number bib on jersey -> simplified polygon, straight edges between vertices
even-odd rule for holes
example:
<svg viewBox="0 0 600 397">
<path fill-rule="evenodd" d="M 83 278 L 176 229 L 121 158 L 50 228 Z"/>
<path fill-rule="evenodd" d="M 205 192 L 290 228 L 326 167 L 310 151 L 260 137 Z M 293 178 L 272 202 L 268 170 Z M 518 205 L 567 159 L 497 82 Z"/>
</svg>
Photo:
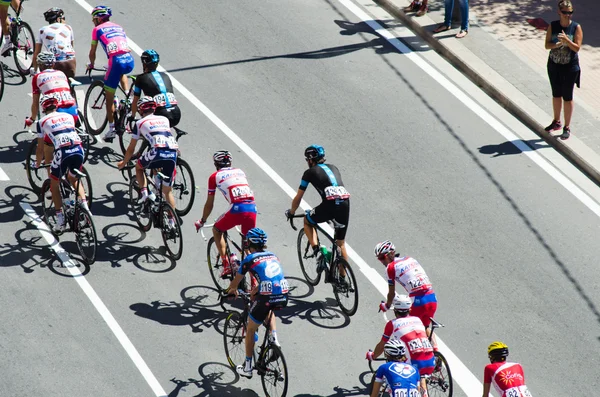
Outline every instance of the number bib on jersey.
<svg viewBox="0 0 600 397">
<path fill-rule="evenodd" d="M 154 96 L 153 98 L 158 108 L 159 107 L 163 107 L 167 105 L 167 98 L 170 105 L 176 105 L 177 101 L 174 94 L 172 93 L 167 93 L 166 96 L 163 92 L 159 94 Z"/>
<path fill-rule="evenodd" d="M 532 397 L 532 396 L 527 387 L 527 386 L 523 385 L 522 386 L 518 386 L 508 389 L 504 391 L 504 396 L 507 397 Z"/>
<path fill-rule="evenodd" d="M 327 200 L 345 199 L 349 199 L 350 195 L 344 186 L 329 186 L 325 188 L 324 192 Z"/>
<path fill-rule="evenodd" d="M 423 286 L 428 286 L 431 284 L 427 276 L 419 275 L 419 277 L 417 277 L 410 279 L 407 283 L 411 290 L 412 291 L 418 290 L 422 289 Z"/>
<path fill-rule="evenodd" d="M 81 141 L 79 137 L 76 133 L 70 133 L 68 134 L 61 134 L 56 137 L 55 146 L 55 148 L 61 148 L 70 146 L 81 143 Z"/>
<path fill-rule="evenodd" d="M 155 148 L 159 148 L 178 149 L 178 144 L 176 140 L 173 136 L 156 135 L 154 136 L 153 137 L 153 147 Z"/>
<path fill-rule="evenodd" d="M 122 39 L 117 40 L 111 41 L 106 44 L 106 49 L 107 55 L 111 56 L 122 52 L 128 52 L 129 50 L 128 44 L 126 40 Z"/>
<path fill-rule="evenodd" d="M 407 343 L 410 353 L 416 353 L 432 349 L 432 346 L 430 342 L 427 338 L 417 338 L 412 340 L 411 340 Z"/>
<path fill-rule="evenodd" d="M 253 200 L 253 193 L 249 186 L 247 185 L 242 185 L 240 186 L 235 186 L 230 188 L 230 194 L 233 201 Z"/>
<path fill-rule="evenodd" d="M 395 389 L 393 392 L 392 397 L 421 397 L 420 393 L 415 389 L 411 389 L 402 388 L 398 389 Z"/>
<path fill-rule="evenodd" d="M 46 94 L 45 95 L 53 97 L 57 99 L 59 103 L 71 102 L 74 101 L 74 100 L 70 92 L 71 91 L 63 91 L 59 92 L 55 92 Z"/>
</svg>

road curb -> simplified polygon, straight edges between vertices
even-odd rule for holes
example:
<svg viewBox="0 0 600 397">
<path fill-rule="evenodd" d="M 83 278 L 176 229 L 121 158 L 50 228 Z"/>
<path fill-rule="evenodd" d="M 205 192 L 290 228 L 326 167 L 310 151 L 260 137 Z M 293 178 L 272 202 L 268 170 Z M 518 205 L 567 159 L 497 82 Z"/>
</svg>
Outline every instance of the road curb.
<svg viewBox="0 0 600 397">
<path fill-rule="evenodd" d="M 430 47 L 443 57 L 500 105 L 576 166 L 598 185 L 600 185 L 600 170 L 597 169 L 579 154 L 560 140 L 545 131 L 543 126 L 526 111 L 515 103 L 500 90 L 489 82 L 451 50 L 434 37 L 430 31 L 424 28 L 412 18 L 407 16 L 401 8 L 394 4 L 389 0 L 372 0 L 418 35 L 430 45 Z"/>
</svg>

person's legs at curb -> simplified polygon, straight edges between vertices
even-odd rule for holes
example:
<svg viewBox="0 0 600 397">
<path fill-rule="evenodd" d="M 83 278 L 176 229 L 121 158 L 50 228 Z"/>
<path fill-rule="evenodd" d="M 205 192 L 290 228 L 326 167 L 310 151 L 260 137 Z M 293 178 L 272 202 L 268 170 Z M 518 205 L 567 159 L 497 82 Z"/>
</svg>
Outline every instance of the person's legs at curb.
<svg viewBox="0 0 600 397">
<path fill-rule="evenodd" d="M 444 22 L 436 27 L 433 32 L 434 33 L 440 33 L 451 29 L 451 23 L 452 15 L 454 4 L 454 0 L 445 0 L 444 3 L 445 9 L 444 18 Z"/>
<path fill-rule="evenodd" d="M 465 37 L 468 33 L 469 23 L 469 7 L 468 0 L 458 0 L 461 14 L 461 28 L 460 32 L 456 35 L 456 38 L 461 38 Z"/>
</svg>

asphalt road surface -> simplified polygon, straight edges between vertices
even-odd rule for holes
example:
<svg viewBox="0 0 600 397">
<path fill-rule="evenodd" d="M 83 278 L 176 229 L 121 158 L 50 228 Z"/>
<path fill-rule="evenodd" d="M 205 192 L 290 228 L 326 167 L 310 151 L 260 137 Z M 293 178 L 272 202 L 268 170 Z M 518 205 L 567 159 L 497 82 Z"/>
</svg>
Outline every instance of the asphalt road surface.
<svg viewBox="0 0 600 397">
<path fill-rule="evenodd" d="M 337 0 L 267 1 L 132 1 L 109 1 L 116 23 L 122 24 L 137 46 L 158 50 L 162 64 L 189 92 L 177 92 L 183 116 L 180 126 L 192 134 L 182 139 L 184 157 L 193 167 L 198 188 L 195 207 L 184 219 L 184 254 L 176 264 L 164 255 L 159 231 L 139 232 L 126 206 L 127 184 L 116 169 L 119 144 L 97 144 L 91 151 L 88 167 L 93 180 L 95 202 L 93 211 L 100 242 L 97 262 L 89 267 L 79 264 L 85 278 L 73 278 L 23 209 L 27 203 L 40 213 L 40 203 L 29 188 L 23 165 L 31 135 L 21 127 L 30 107 L 30 81 L 10 76 L 0 107 L 0 163 L 9 180 L 1 181 L 0 212 L 0 300 L 3 304 L 0 338 L 2 349 L 0 394 L 7 396 L 263 396 L 258 377 L 240 380 L 227 366 L 221 338 L 225 313 L 218 300 L 205 262 L 206 244 L 194 230 L 193 221 L 200 217 L 214 150 L 232 150 L 235 165 L 246 171 L 259 204 L 259 224 L 269 235 L 269 248 L 278 255 L 294 288 L 289 307 L 281 313 L 278 331 L 290 371 L 289 397 L 364 396 L 370 376 L 364 354 L 377 343 L 385 322 L 377 310 L 381 277 L 356 263 L 359 256 L 383 277 L 383 268 L 372 255 L 375 243 L 390 238 L 401 253 L 417 257 L 429 274 L 440 301 L 436 318 L 447 326 L 438 335 L 457 358 L 455 396 L 481 396 L 480 383 L 489 342 L 500 339 L 509 345 L 512 359 L 524 365 L 527 383 L 535 396 L 596 395 L 599 341 L 598 216 L 545 170 L 500 135 L 488 123 Z M 338 166 L 353 198 L 347 241 L 358 254 L 353 259 L 360 289 L 359 313 L 349 319 L 340 312 L 328 284 L 311 288 L 304 282 L 295 253 L 296 236 L 283 217 L 292 200 L 282 186 L 296 190 L 305 166 L 303 149 L 314 142 L 325 146 L 328 161 Z M 28 2 L 24 18 L 36 29 L 43 24 L 42 11 L 54 6 L 62 7 L 75 31 L 79 77 L 87 85 L 84 70 L 93 25 L 82 1 L 69 0 Z M 72 233 L 59 237 L 63 248 L 77 258 Z M 557 159 L 556 163 L 567 178 L 578 179 L 573 168 Z M 471 98 L 478 98 L 474 87 L 463 82 L 458 84 Z M 224 124 L 216 124 L 199 109 L 204 105 Z M 504 124 L 515 123 L 508 114 L 492 110 Z M 313 190 L 306 198 L 309 205 L 319 204 Z M 226 208 L 219 196 L 213 217 Z M 15 69 L 11 59 L 4 58 L 7 67 Z M 436 57 L 424 49 L 422 57 Z M 97 65 L 104 59 L 99 49 Z"/>
</svg>

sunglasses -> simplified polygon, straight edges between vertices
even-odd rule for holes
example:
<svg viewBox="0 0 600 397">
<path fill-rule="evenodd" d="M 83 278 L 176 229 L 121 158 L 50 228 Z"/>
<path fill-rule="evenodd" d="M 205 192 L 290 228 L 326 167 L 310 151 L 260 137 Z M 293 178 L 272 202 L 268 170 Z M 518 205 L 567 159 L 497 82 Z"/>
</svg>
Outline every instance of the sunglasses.
<svg viewBox="0 0 600 397">
<path fill-rule="evenodd" d="M 377 255 L 377 259 L 380 261 L 383 261 L 387 256 L 387 254 L 383 254 L 378 256 Z"/>
<path fill-rule="evenodd" d="M 566 11 L 560 10 L 561 14 L 566 15 L 572 15 L 574 11 Z"/>
</svg>

